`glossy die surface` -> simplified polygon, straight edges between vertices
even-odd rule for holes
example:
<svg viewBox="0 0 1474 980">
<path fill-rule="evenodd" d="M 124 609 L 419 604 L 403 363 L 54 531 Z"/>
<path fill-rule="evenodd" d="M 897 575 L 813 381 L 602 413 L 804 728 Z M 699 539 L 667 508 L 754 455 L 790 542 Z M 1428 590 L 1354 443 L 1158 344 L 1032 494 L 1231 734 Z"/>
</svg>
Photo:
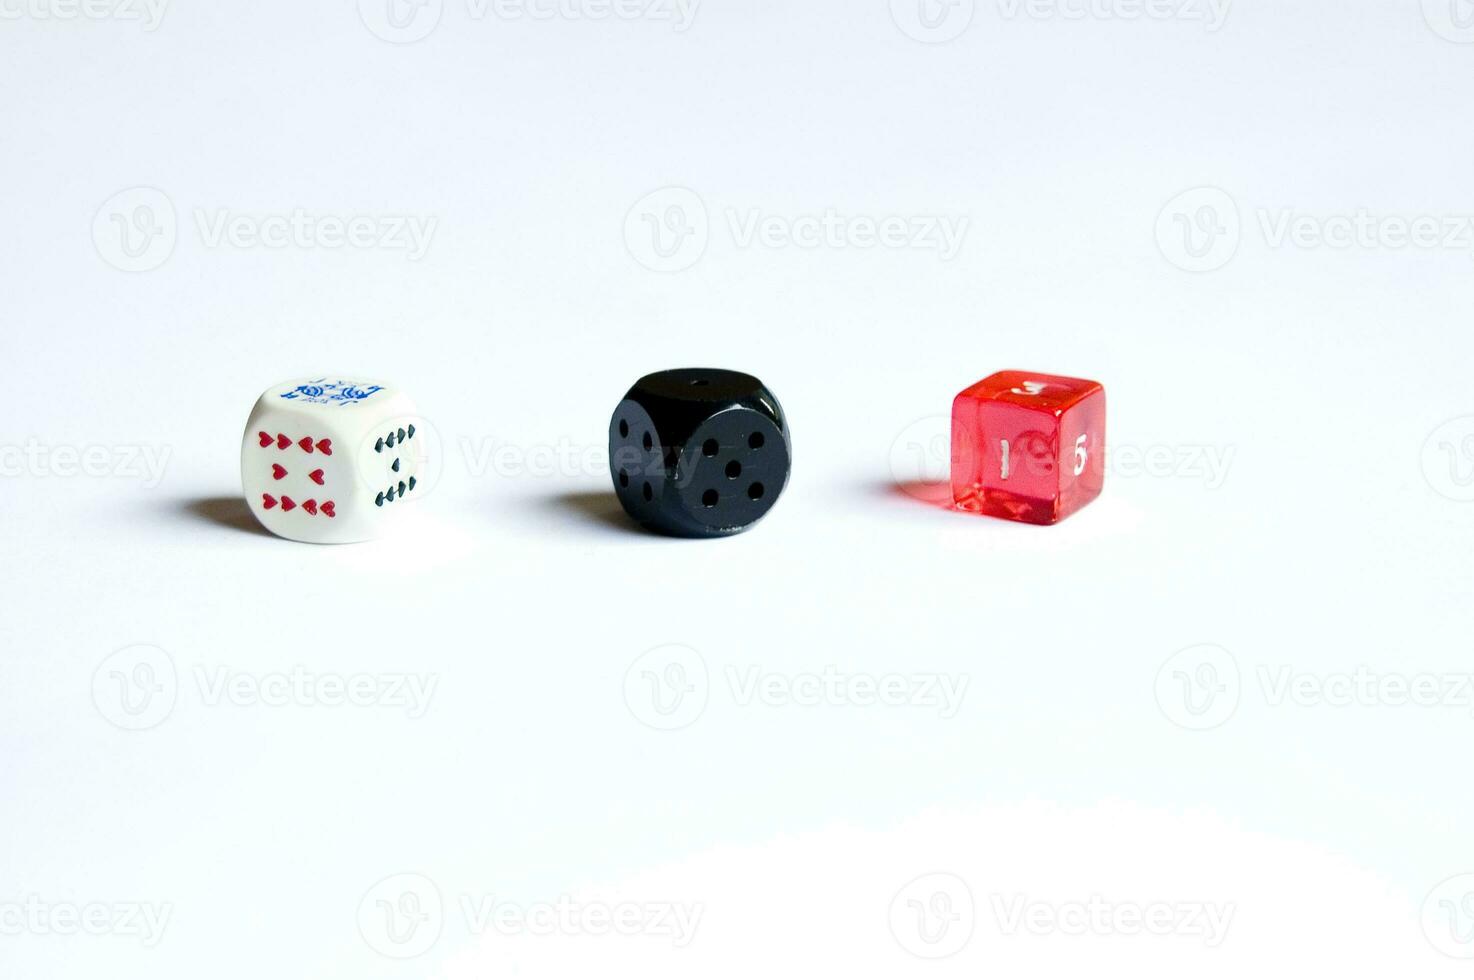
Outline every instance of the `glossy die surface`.
<svg viewBox="0 0 1474 980">
<path fill-rule="evenodd" d="M 262 393 L 249 417 L 241 450 L 243 490 L 250 509 L 264 527 L 280 537 L 311 543 L 348 543 L 373 539 L 385 531 L 407 499 L 413 499 L 424 467 L 420 420 L 406 395 L 386 383 L 332 376 L 283 383 Z"/>
<path fill-rule="evenodd" d="M 1020 371 L 1002 371 L 962 391 L 953 402 L 951 486 L 956 507 L 962 510 L 1033 524 L 1055 524 L 1099 496 L 1104 480 L 1105 390 L 1098 382 Z"/>
<path fill-rule="evenodd" d="M 620 502 L 631 517 L 654 531 L 684 537 L 720 537 L 739 533 L 758 521 L 773 507 L 786 486 L 792 462 L 788 425 L 776 397 L 757 378 L 737 372 L 714 369 L 681 369 L 648 375 L 635 384 L 614 411 L 609 430 L 611 476 Z"/>
</svg>

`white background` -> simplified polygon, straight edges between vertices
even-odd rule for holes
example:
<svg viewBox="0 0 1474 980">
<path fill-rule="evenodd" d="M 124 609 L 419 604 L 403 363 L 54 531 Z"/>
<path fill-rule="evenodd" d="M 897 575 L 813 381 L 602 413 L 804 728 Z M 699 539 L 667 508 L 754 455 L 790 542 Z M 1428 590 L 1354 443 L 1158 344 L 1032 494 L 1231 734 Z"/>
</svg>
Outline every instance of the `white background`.
<svg viewBox="0 0 1474 980">
<path fill-rule="evenodd" d="M 1269 0 L 1069 3 L 704 0 L 684 19 L 596 0 L 394 7 L 389 2 L 126 5 L 0 0 L 0 320 L 4 345 L 0 712 L 0 973 L 18 977 L 1065 976 L 1456 976 L 1474 955 L 1474 878 L 1470 582 L 1474 567 L 1473 214 L 1474 11 L 1460 0 Z M 412 393 L 443 444 L 444 473 L 402 538 L 340 549 L 297 545 L 258 533 L 238 496 L 239 432 L 256 395 L 271 383 L 331 371 L 388 377 Z M 791 417 L 796 468 L 783 500 L 751 534 L 700 544 L 633 532 L 618 513 L 601 456 L 610 410 L 641 373 L 692 364 L 750 370 L 772 386 Z M 1081 376 L 1107 385 L 1112 458 L 1102 498 L 1055 529 L 946 512 L 912 483 L 945 476 L 945 416 L 956 391 L 1004 367 Z M 867 243 L 865 227 L 886 219 L 967 221 L 958 250 Z M 340 244 L 333 221 L 433 228 L 422 255 L 396 239 Z M 319 687 L 272 696 L 277 678 L 368 679 L 371 704 L 339 704 Z M 272 247 L 253 237 L 300 212 L 313 231 Z M 793 244 L 830 211 L 846 235 Z M 434 687 L 415 705 L 391 689 L 406 674 Z M 599 913 L 632 916 L 634 936 L 599 929 Z M 906 695 L 875 704 L 868 692 L 899 674 Z M 688 230 L 655 250 L 648 220 Z M 932 682 L 963 691 L 953 711 L 926 692 Z M 1428 216 L 1439 233 L 1410 245 L 1406 226 Z M 811 704 L 809 680 L 839 678 Z"/>
</svg>

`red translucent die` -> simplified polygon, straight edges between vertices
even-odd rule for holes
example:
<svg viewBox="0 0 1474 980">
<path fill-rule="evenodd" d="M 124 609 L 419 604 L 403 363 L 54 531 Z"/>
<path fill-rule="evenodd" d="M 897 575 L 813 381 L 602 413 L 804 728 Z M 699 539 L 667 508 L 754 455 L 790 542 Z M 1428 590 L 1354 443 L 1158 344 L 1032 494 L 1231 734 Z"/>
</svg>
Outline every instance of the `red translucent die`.
<svg viewBox="0 0 1474 980">
<path fill-rule="evenodd" d="M 1054 524 L 1089 503 L 1101 493 L 1104 478 L 1105 390 L 1098 382 L 1018 371 L 1000 371 L 960 393 L 953 403 L 951 481 L 954 500 L 958 509 L 1033 524 Z"/>
</svg>

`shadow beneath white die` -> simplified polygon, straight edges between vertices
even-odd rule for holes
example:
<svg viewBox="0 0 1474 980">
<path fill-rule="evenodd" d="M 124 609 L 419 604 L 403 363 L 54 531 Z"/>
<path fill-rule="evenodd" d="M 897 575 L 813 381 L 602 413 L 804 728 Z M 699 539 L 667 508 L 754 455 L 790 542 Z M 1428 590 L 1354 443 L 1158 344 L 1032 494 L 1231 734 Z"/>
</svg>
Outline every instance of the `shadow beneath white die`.
<svg viewBox="0 0 1474 980">
<path fill-rule="evenodd" d="M 252 534 L 274 537 L 256 520 L 244 498 L 238 496 L 192 498 L 179 502 L 179 508 L 184 514 L 200 522 Z"/>
</svg>

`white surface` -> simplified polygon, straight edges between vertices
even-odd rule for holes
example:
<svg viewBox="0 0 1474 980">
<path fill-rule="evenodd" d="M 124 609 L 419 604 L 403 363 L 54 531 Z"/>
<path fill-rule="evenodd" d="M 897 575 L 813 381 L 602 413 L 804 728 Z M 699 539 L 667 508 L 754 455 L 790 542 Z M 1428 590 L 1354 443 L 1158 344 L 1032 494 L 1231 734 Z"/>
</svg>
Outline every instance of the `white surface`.
<svg viewBox="0 0 1474 980">
<path fill-rule="evenodd" d="M 7 977 L 214 977 L 785 976 L 1196 975 L 1462 976 L 1471 924 L 1470 690 L 1471 655 L 1474 489 L 1468 97 L 1474 35 L 1439 2 L 1235 2 L 1222 21 L 1123 17 L 1125 0 L 1075 18 L 1047 7 L 965 2 L 929 29 L 901 2 L 706 0 L 684 30 L 653 19 L 507 18 L 508 7 L 433 2 L 396 45 L 378 4 L 170 4 L 154 29 L 40 0 L 0 7 L 0 214 L 5 391 L 0 716 L 0 966 Z M 367 545 L 314 549 L 246 530 L 235 452 L 253 397 L 279 379 L 344 369 L 401 384 L 443 438 L 448 466 L 408 536 Z M 791 416 L 797 465 L 785 498 L 754 533 L 705 544 L 642 537 L 615 519 L 601 453 L 609 412 L 640 373 L 695 363 L 756 372 Z M 934 468 L 950 398 L 969 383 L 1008 366 L 1093 378 L 1107 385 L 1114 457 L 1102 499 L 1052 530 L 950 514 L 893 488 Z M 566 896 L 581 910 L 701 912 L 692 935 L 505 935 L 476 917 L 499 901 L 496 923 Z M 1097 899 L 1129 921 L 1165 904 L 1172 935 L 1074 935 L 1075 911 Z M 866 692 L 896 674 L 961 695 L 874 705 Z M 1396 245 L 1398 226 L 1425 215 L 1461 234 L 1452 247 Z M 654 713 L 647 683 L 677 665 L 695 690 L 669 714 Z M 421 930 L 387 934 L 378 902 L 420 894 Z M 929 946 L 908 917 L 942 896 L 958 918 Z M 1181 921 L 1192 905 L 1235 910 L 1216 946 Z M 859 247 L 891 216 L 936 248 Z M 95 905 L 107 935 L 62 935 L 67 910 Z M 832 669 L 848 681 L 813 705 L 783 702 Z M 1188 704 L 1179 684 L 1208 667 L 1226 689 Z M 168 919 L 160 937 L 128 928 L 128 902 Z M 1434 685 L 1433 705 L 1399 700 L 1397 682 Z M 152 669 L 153 700 L 118 694 Z"/>
</svg>

